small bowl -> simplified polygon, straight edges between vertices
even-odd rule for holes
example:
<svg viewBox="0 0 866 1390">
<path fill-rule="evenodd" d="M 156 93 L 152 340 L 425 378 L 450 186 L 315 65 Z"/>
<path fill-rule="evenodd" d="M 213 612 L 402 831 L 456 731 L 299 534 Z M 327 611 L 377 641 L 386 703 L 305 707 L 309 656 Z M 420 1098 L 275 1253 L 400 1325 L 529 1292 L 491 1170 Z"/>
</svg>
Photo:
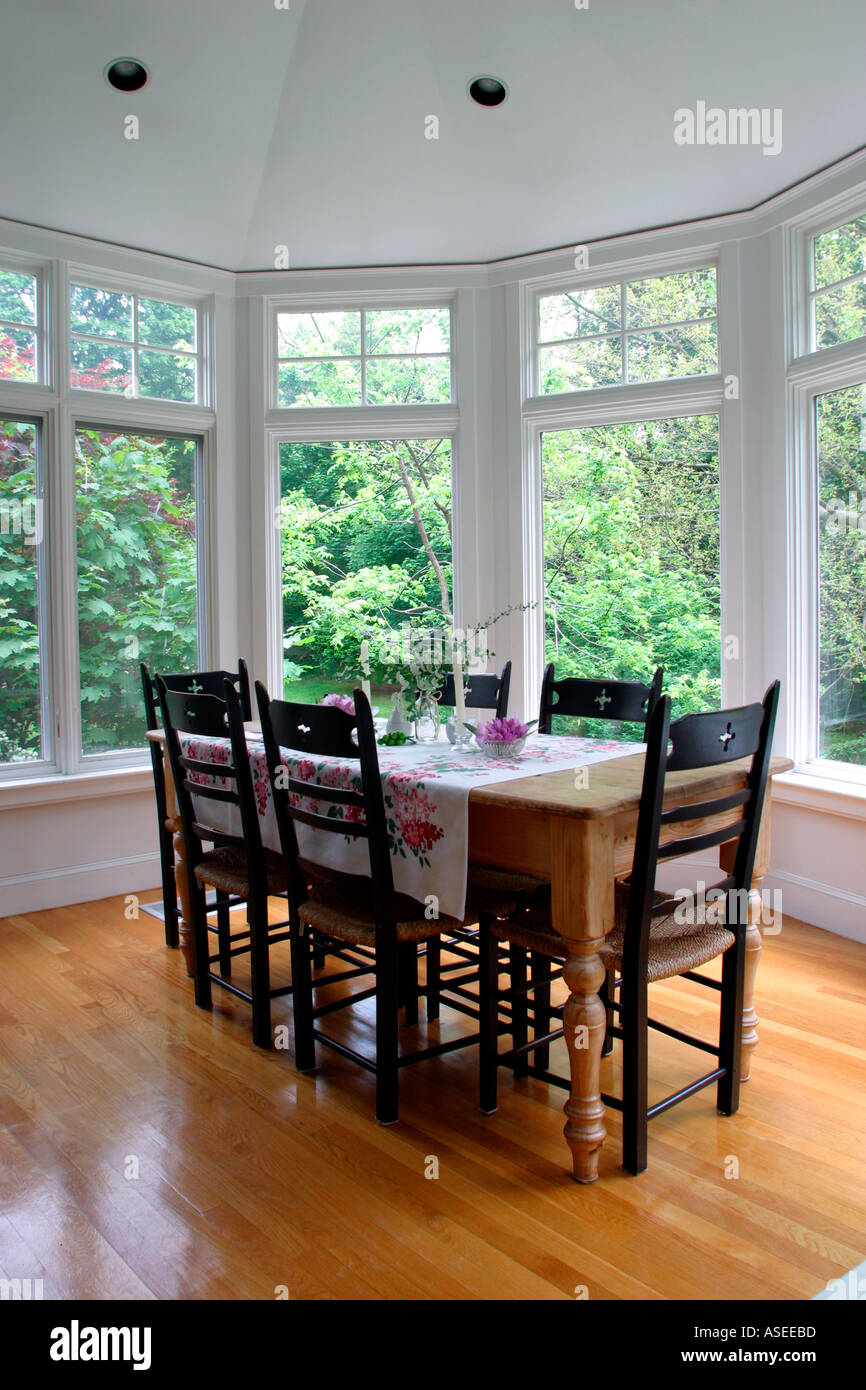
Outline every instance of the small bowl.
<svg viewBox="0 0 866 1390">
<path fill-rule="evenodd" d="M 512 742 L 481 742 L 477 744 L 482 753 L 501 758 L 513 758 L 519 756 L 522 752 L 526 742 L 526 735 L 524 737 Z"/>
</svg>

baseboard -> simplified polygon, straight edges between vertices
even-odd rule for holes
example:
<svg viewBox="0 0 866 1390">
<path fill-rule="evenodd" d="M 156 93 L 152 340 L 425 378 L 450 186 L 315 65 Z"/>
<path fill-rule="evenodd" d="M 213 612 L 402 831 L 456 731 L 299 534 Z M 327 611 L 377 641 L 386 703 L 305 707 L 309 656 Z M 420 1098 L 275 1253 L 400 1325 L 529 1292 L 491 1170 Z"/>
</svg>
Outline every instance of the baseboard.
<svg viewBox="0 0 866 1390">
<path fill-rule="evenodd" d="M 0 916 L 17 915 L 156 888 L 161 886 L 161 866 L 158 852 L 150 852 L 119 859 L 99 861 L 0 878 Z"/>
</svg>

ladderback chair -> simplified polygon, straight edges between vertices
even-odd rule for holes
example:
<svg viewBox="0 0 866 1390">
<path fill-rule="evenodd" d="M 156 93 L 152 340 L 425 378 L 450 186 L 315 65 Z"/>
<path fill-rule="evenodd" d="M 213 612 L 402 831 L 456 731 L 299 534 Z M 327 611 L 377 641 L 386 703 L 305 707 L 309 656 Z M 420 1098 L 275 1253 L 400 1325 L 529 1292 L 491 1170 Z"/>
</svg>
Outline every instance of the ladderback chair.
<svg viewBox="0 0 866 1390">
<path fill-rule="evenodd" d="M 292 992 L 292 986 L 270 989 L 269 947 L 290 938 L 286 921 L 268 926 L 268 897 L 286 894 L 282 857 L 264 848 L 245 735 L 242 702 L 230 677 L 223 681 L 223 696 L 169 690 L 161 676 L 156 676 L 160 703 L 185 839 L 193 919 L 196 1004 L 203 1008 L 212 1008 L 212 984 L 217 984 L 252 1005 L 253 1042 L 266 1049 L 271 1046 L 271 1000 Z M 222 894 L 228 923 L 228 908 L 242 902 L 246 903 L 247 930 L 232 934 L 219 927 L 219 951 L 215 957 L 210 955 L 205 891 L 209 884 Z M 232 956 L 250 953 L 251 990 L 244 991 L 230 979 Z M 233 828 L 226 830 L 214 807 L 235 807 Z M 201 741 L 186 741 L 187 752 L 182 751 L 181 734 Z M 219 973 L 211 967 L 219 961 Z"/>
<path fill-rule="evenodd" d="M 385 1125 L 398 1120 L 398 1072 L 405 1066 L 477 1042 L 477 1034 L 399 1056 L 398 1009 L 405 1004 L 407 1024 L 417 1022 L 417 944 L 458 927 L 458 920 L 443 916 L 431 921 L 422 904 L 395 891 L 373 719 L 367 699 L 359 689 L 354 691 L 354 715 L 335 708 L 273 700 L 257 681 L 256 692 L 285 866 L 290 911 L 296 1066 L 303 1072 L 316 1066 L 315 1045 L 321 1042 L 376 1075 L 376 1118 Z M 321 1017 L 375 996 L 375 1057 L 366 1057 L 319 1028 Z M 366 842 L 364 872 L 348 874 L 328 867 L 322 847 L 301 852 L 298 827 Z M 349 785 L 334 786 L 295 777 L 281 750 L 315 760 L 337 759 L 350 767 Z M 313 993 L 318 986 L 373 973 L 374 987 L 317 1007 Z M 350 965 L 351 970 L 314 982 L 311 969 L 312 932 L 318 948 Z"/>
<path fill-rule="evenodd" d="M 157 812 L 166 946 L 177 947 L 179 943 L 179 930 L 173 834 L 168 822 L 164 749 L 159 743 L 149 740 Z M 223 700 L 225 679 L 230 680 L 237 689 L 241 700 L 244 720 L 251 720 L 249 677 L 246 662 L 240 659 L 238 673 L 218 671 L 161 673 L 168 690 L 209 694 Z M 140 665 L 147 733 L 160 728 L 156 679 L 145 662 Z"/>
<path fill-rule="evenodd" d="M 622 1098 L 602 1094 L 605 1102 L 623 1112 L 623 1167 L 635 1175 L 647 1167 L 647 1121 L 715 1082 L 719 1113 L 734 1114 L 739 1106 L 740 1058 L 748 902 L 769 769 L 779 690 L 775 681 L 761 703 L 735 709 L 690 715 L 670 724 L 670 697 L 660 699 L 651 716 L 632 870 L 627 878 L 616 883 L 616 924 L 599 951 L 606 970 L 618 973 L 619 1001 L 611 1004 L 620 1021 L 610 1030 L 622 1045 Z M 564 942 L 553 929 L 549 909 L 537 905 L 517 919 L 482 921 L 482 1002 L 481 1107 L 488 1112 L 496 1108 L 497 1066 L 509 1065 L 562 1036 L 562 1031 L 534 1030 L 533 1040 L 499 1056 L 499 1033 L 497 939 L 513 940 L 553 962 L 566 960 Z M 648 1015 L 648 984 L 678 975 L 721 992 L 718 1045 L 655 1021 Z M 653 1028 L 714 1056 L 717 1064 L 698 1079 L 649 1107 L 647 1095 L 648 1029 Z M 658 864 L 736 841 L 733 870 L 713 887 L 710 916 L 696 894 L 679 892 L 672 896 L 654 889 Z M 727 788 L 696 800 L 694 783 L 678 796 L 667 780 L 671 773 L 737 764 Z M 697 968 L 722 955 L 721 982 L 697 973 Z M 533 1064 L 527 1072 L 567 1089 L 569 1082 Z M 709 818 L 717 827 L 695 835 L 689 823 Z"/>
</svg>

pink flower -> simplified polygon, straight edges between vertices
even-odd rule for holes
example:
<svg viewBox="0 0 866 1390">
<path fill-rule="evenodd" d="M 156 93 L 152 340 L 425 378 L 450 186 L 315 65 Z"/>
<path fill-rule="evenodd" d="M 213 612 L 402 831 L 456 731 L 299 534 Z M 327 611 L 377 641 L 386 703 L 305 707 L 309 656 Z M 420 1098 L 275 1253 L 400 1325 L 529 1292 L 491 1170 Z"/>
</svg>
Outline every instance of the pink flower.
<svg viewBox="0 0 866 1390">
<path fill-rule="evenodd" d="M 336 707 L 351 715 L 355 714 L 354 702 L 350 696 L 334 693 L 329 693 L 323 697 L 321 702 L 323 706 Z"/>
<path fill-rule="evenodd" d="M 476 731 L 476 739 L 478 743 L 504 743 L 509 744 L 517 742 L 528 734 L 530 728 L 520 720 L 519 716 L 504 718 L 495 718 L 487 723 L 479 725 Z"/>
</svg>

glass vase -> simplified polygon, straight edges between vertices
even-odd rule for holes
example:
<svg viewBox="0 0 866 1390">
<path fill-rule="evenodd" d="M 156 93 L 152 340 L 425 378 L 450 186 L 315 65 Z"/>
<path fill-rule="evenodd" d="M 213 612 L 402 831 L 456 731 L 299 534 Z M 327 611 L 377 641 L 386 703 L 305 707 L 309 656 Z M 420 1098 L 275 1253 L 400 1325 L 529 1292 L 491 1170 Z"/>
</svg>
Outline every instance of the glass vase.
<svg viewBox="0 0 866 1390">
<path fill-rule="evenodd" d="M 438 702 L 433 695 L 422 694 L 418 696 L 415 707 L 415 714 L 414 721 L 416 742 L 423 743 L 435 741 L 439 737 L 440 721 L 440 714 Z"/>
</svg>

